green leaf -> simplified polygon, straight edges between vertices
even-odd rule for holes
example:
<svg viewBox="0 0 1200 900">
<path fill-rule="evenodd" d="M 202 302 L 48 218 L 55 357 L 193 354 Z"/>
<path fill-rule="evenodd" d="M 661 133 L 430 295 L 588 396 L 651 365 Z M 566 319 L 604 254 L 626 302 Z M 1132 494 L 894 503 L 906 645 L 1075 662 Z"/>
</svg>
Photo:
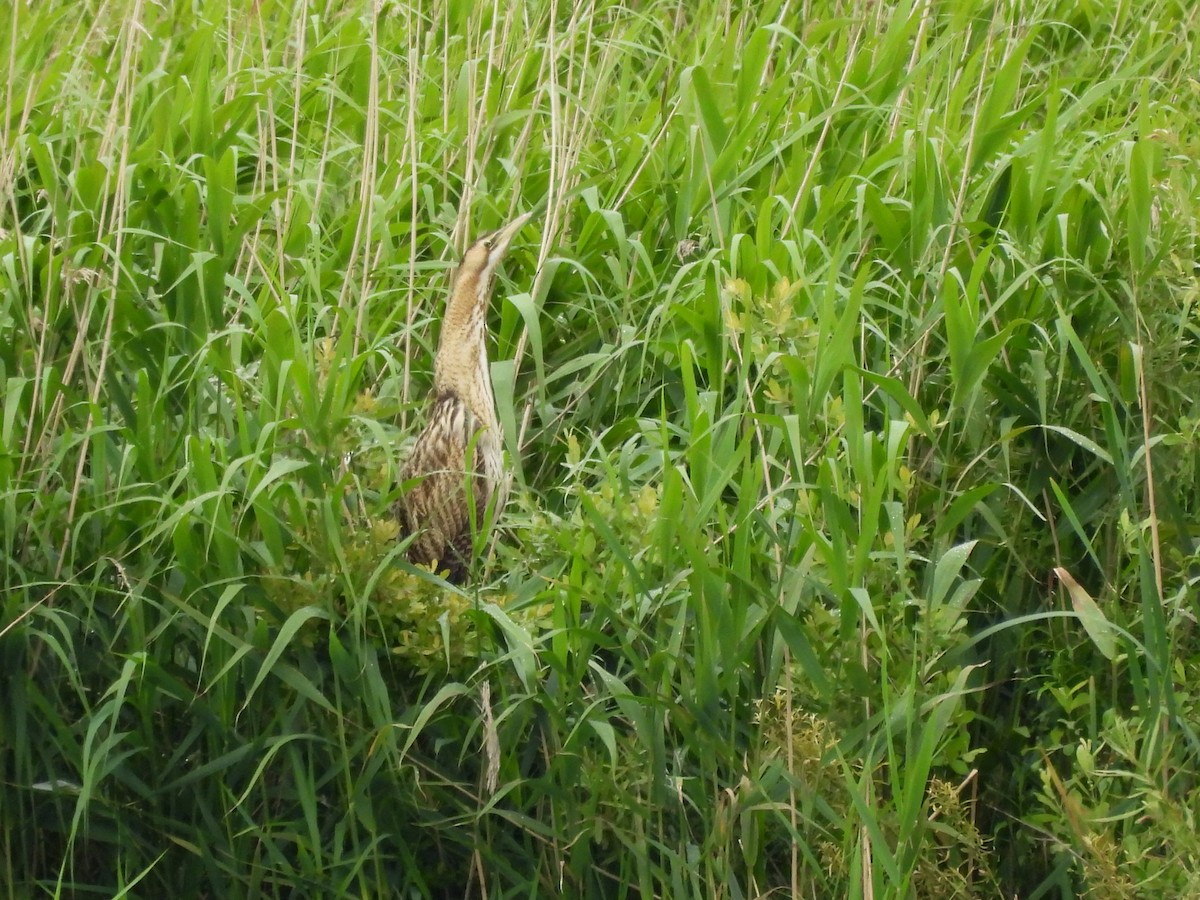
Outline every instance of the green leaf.
<svg viewBox="0 0 1200 900">
<path fill-rule="evenodd" d="M 1066 587 L 1076 614 L 1088 635 L 1099 651 L 1110 661 L 1115 660 L 1117 655 L 1116 636 L 1115 630 L 1088 592 L 1081 586 L 1065 568 L 1056 566 L 1053 570 L 1062 583 Z"/>
</svg>

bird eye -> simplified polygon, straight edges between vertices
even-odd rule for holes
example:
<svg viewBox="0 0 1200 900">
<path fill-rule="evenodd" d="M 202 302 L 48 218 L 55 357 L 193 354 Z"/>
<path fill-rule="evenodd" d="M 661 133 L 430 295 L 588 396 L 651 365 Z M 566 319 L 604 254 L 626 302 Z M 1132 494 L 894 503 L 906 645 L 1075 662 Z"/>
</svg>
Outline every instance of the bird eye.
<svg viewBox="0 0 1200 900">
<path fill-rule="evenodd" d="M 485 237 L 482 241 L 484 248 L 488 250 L 491 250 L 493 246 L 493 238 L 489 237 Z"/>
</svg>

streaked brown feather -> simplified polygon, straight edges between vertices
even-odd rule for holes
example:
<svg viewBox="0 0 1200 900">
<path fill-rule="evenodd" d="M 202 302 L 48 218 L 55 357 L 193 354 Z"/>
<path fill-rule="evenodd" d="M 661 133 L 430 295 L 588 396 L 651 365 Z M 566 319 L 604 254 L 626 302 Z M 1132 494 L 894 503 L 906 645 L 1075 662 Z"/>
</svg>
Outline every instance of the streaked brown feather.
<svg viewBox="0 0 1200 900">
<path fill-rule="evenodd" d="M 496 269 L 517 230 L 530 218 L 528 214 L 477 240 L 468 250 L 453 277 L 434 366 L 434 399 L 427 423 L 400 475 L 410 485 L 396 505 L 396 514 L 405 533 L 414 536 L 409 546 L 410 561 L 447 571 L 450 581 L 461 583 L 469 572 L 475 529 L 484 526 L 493 497 L 497 517 L 508 490 L 502 463 L 502 451 L 486 348 L 486 315 Z"/>
<path fill-rule="evenodd" d="M 416 535 L 409 548 L 409 560 L 426 566 L 436 564 L 439 570 L 447 570 L 449 581 L 461 583 L 468 571 L 473 541 L 472 514 L 476 528 L 482 527 L 493 490 L 482 462 L 484 436 L 475 417 L 465 402 L 452 392 L 444 392 L 435 399 L 427 422 L 401 472 L 401 481 L 415 481 L 397 504 L 397 513 L 405 533 Z M 469 484 L 473 496 L 468 500 L 466 492 Z"/>
</svg>

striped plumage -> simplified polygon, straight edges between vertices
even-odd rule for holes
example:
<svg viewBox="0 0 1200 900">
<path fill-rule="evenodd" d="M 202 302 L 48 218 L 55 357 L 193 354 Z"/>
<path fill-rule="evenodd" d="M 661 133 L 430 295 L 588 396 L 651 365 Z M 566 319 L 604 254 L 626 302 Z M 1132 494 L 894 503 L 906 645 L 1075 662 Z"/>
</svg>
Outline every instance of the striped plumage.
<svg viewBox="0 0 1200 900">
<path fill-rule="evenodd" d="M 454 275 L 434 365 L 433 403 L 425 426 L 401 472 L 401 480 L 412 483 L 395 508 L 404 534 L 415 534 L 408 551 L 410 561 L 448 571 L 449 580 L 460 584 L 469 573 L 474 528 L 482 527 L 492 506 L 494 518 L 503 507 L 507 491 L 499 424 L 497 420 L 486 345 L 486 319 L 498 263 L 503 258 L 514 235 L 530 219 L 528 213 L 495 232 L 482 236 L 468 249 Z"/>
</svg>

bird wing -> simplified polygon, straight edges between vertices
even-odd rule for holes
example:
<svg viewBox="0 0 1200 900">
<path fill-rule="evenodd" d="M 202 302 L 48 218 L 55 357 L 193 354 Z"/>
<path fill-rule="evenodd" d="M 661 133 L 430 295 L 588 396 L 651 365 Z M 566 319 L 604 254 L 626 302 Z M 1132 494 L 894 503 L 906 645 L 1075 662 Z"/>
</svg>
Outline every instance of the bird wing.
<svg viewBox="0 0 1200 900">
<path fill-rule="evenodd" d="M 472 540 L 470 503 L 476 506 L 476 522 L 480 522 L 478 500 L 480 491 L 475 489 L 469 502 L 465 490 L 468 470 L 476 473 L 475 459 L 467 459 L 476 428 L 475 418 L 467 405 L 456 395 L 447 391 L 436 398 L 427 422 L 401 472 L 402 481 L 416 480 L 398 502 L 400 521 L 406 532 L 417 535 L 408 549 L 411 561 L 428 565 L 438 561 L 440 568 L 448 568 L 452 574 L 464 568 L 470 557 Z"/>
</svg>

